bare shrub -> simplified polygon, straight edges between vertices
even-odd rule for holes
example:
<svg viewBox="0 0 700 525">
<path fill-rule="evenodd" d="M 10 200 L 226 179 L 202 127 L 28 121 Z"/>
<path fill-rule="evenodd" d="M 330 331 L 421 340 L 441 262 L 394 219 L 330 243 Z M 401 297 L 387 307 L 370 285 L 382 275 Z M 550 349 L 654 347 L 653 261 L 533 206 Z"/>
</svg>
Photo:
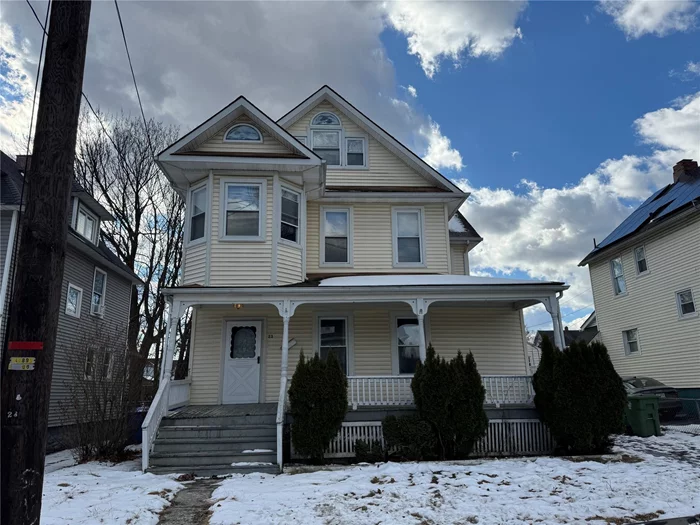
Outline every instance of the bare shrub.
<svg viewBox="0 0 700 525">
<path fill-rule="evenodd" d="M 64 353 L 67 357 L 69 375 L 65 382 L 69 396 L 59 403 L 62 413 L 65 427 L 64 436 L 65 444 L 73 450 L 74 455 L 79 462 L 94 460 L 107 460 L 116 461 L 124 457 L 130 434 L 129 416 L 137 400 L 131 399 L 129 385 L 130 355 L 127 351 L 127 327 L 107 328 L 101 323 L 96 323 L 92 326 L 84 329 L 73 341 L 70 348 L 66 348 Z"/>
</svg>

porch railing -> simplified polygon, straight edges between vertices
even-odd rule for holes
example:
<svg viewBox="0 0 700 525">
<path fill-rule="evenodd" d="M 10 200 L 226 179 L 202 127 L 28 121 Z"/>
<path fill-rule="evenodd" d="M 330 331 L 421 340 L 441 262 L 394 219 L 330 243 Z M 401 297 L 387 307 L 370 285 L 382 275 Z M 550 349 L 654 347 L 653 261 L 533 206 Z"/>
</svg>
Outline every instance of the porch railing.
<svg viewBox="0 0 700 525">
<path fill-rule="evenodd" d="M 158 390 L 151 403 L 150 407 L 142 425 L 142 469 L 145 473 L 149 464 L 149 456 L 153 446 L 159 425 L 163 417 L 168 411 L 170 387 L 170 379 L 164 378 L 160 383 Z"/>
<path fill-rule="evenodd" d="M 187 378 L 188 379 L 176 380 L 170 380 L 170 385 L 168 399 L 168 409 L 170 410 L 182 407 L 189 404 L 190 394 L 191 379 Z"/>
<path fill-rule="evenodd" d="M 411 389 L 412 376 L 348 376 L 348 403 L 353 408 L 373 406 L 408 406 L 413 405 L 413 397 Z M 530 404 L 534 396 L 534 392 L 531 381 L 531 376 L 501 375 L 483 375 L 482 380 L 486 392 L 485 404 L 498 406 L 516 404 Z"/>
</svg>

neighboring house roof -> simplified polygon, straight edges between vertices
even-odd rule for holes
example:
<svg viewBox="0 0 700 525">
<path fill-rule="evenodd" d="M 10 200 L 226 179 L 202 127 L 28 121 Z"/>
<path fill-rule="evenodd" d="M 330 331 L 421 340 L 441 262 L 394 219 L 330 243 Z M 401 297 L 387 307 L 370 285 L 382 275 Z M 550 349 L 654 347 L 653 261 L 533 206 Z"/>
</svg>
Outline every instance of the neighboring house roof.
<svg viewBox="0 0 700 525">
<path fill-rule="evenodd" d="M 71 195 L 79 198 L 83 202 L 84 202 L 91 211 L 97 214 L 102 221 L 114 221 L 115 219 L 108 210 L 101 205 L 84 187 L 74 180 L 72 183 Z"/>
<path fill-rule="evenodd" d="M 675 182 L 664 187 L 653 194 L 602 241 L 580 262 L 578 266 L 583 266 L 603 251 L 638 233 L 646 232 L 657 227 L 684 210 L 697 206 L 700 199 L 700 169 L 695 166 L 695 173 L 680 179 Z"/>
<path fill-rule="evenodd" d="M 449 221 L 449 233 L 451 241 L 460 239 L 472 241 L 481 242 L 483 239 L 477 232 L 460 211 L 457 211 L 453 217 Z"/>
<path fill-rule="evenodd" d="M 596 328 L 597 330 L 597 321 L 596 314 L 595 309 L 584 322 L 579 329 L 584 330 L 590 328 Z"/>
<path fill-rule="evenodd" d="M 565 345 L 568 346 L 575 342 L 580 342 L 589 343 L 598 333 L 598 329 L 592 329 L 580 330 L 573 330 L 565 329 L 564 331 Z M 554 341 L 554 332 L 550 330 L 539 330 L 535 339 L 534 344 L 539 347 L 544 336 L 548 337 L 550 341 Z"/>
<path fill-rule="evenodd" d="M 10 206 L 18 206 L 20 203 L 23 181 L 23 177 L 16 162 L 0 150 L 0 204 Z"/>
<path fill-rule="evenodd" d="M 90 242 L 72 228 L 69 228 L 68 243 L 83 253 L 102 264 L 108 266 L 111 270 L 120 275 L 134 284 L 144 284 L 142 280 L 127 267 L 108 247 L 104 241 L 100 239 L 98 247 Z"/>
<path fill-rule="evenodd" d="M 342 110 L 350 116 L 379 142 L 388 149 L 401 158 L 411 167 L 424 177 L 449 191 L 467 196 L 450 180 L 429 165 L 408 148 L 354 106 L 329 86 L 324 85 L 283 116 L 277 121 L 282 127 L 287 127 L 294 123 L 311 109 L 322 101 L 327 100 L 332 104 Z"/>
</svg>

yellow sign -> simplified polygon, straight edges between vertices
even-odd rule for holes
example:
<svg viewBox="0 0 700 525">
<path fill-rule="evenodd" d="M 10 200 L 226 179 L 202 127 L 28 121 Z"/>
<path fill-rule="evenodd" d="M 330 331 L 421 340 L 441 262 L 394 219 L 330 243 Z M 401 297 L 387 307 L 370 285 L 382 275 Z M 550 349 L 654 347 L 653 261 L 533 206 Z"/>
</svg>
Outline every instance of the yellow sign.
<svg viewBox="0 0 700 525">
<path fill-rule="evenodd" d="M 10 359 L 10 363 L 13 364 L 33 364 L 37 361 L 35 357 L 11 357 Z"/>
<path fill-rule="evenodd" d="M 21 371 L 31 371 L 35 369 L 35 363 L 27 364 L 9 363 L 8 368 L 8 370 Z"/>
</svg>

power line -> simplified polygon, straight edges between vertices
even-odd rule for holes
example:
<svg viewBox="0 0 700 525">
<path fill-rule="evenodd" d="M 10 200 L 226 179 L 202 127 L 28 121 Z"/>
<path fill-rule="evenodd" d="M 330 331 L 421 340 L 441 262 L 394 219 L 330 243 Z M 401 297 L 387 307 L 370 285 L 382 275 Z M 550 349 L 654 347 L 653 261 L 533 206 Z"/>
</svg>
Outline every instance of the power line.
<svg viewBox="0 0 700 525">
<path fill-rule="evenodd" d="M 588 305 L 562 316 L 562 320 L 582 311 L 592 307 L 595 305 Z M 531 328 L 544 325 L 549 323 L 551 321 L 547 321 L 545 322 L 540 323 L 533 325 L 528 325 L 528 328 Z"/>
<path fill-rule="evenodd" d="M 152 156 L 155 157 L 155 153 L 150 136 L 148 126 L 143 108 L 141 99 L 135 75 L 130 54 L 120 11 L 117 0 L 114 0 L 114 2 L 117 14 L 128 60 L 131 73 L 135 89 L 140 110 L 143 120 L 146 134 Z"/>
</svg>

